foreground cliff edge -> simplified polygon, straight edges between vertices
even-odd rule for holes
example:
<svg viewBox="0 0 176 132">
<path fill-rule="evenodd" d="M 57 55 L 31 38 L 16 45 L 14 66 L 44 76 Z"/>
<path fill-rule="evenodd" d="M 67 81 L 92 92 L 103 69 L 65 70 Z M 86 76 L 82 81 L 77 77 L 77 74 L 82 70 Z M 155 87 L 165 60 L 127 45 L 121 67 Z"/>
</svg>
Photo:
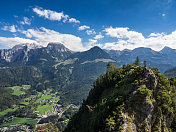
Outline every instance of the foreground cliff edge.
<svg viewBox="0 0 176 132">
<path fill-rule="evenodd" d="M 165 77 L 164 75 L 160 74 L 158 70 L 140 66 L 141 65 L 125 65 L 121 68 L 118 68 L 110 64 L 107 69 L 107 73 L 103 75 L 96 79 L 94 83 L 93 88 L 90 92 L 89 95 L 80 108 L 78 113 L 73 116 L 64 132 L 100 132 L 111 131 L 134 132 L 144 131 L 149 132 L 164 132 L 172 132 L 176 131 L 176 80 L 172 78 Z"/>
</svg>

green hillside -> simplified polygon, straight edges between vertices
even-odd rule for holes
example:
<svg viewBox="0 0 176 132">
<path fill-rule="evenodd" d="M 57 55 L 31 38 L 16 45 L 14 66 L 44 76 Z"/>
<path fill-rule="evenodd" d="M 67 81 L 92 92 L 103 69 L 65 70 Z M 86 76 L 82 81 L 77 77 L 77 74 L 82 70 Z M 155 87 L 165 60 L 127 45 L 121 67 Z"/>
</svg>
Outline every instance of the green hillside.
<svg viewBox="0 0 176 132">
<path fill-rule="evenodd" d="M 118 68 L 112 65 L 108 67 L 106 74 L 100 76 L 94 83 L 93 88 L 90 92 L 86 100 L 83 101 L 82 105 L 79 110 L 79 112 L 72 117 L 65 131 L 66 132 L 96 132 L 94 131 L 103 132 L 112 132 L 116 131 L 135 132 L 145 131 L 152 132 L 171 132 L 176 132 L 176 83 L 175 79 L 166 77 L 159 73 L 158 69 L 151 69 L 147 67 L 143 67 L 135 65 L 125 65 L 121 68 Z"/>
</svg>

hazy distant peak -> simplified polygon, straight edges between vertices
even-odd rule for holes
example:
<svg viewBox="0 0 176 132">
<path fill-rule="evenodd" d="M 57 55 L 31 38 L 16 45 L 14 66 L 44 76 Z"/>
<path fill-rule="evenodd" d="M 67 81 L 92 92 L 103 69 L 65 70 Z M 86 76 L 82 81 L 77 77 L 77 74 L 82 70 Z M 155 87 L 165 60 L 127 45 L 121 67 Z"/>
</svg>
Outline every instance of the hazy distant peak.
<svg viewBox="0 0 176 132">
<path fill-rule="evenodd" d="M 102 50 L 100 47 L 96 46 L 95 46 L 90 49 L 88 50 L 90 51 L 94 51 L 99 50 L 103 51 Z"/>
<path fill-rule="evenodd" d="M 159 52 L 167 52 L 173 50 L 173 49 L 167 46 L 166 46 Z"/>
<path fill-rule="evenodd" d="M 146 47 L 138 47 L 133 50 L 148 50 L 148 51 L 153 49 Z"/>
<path fill-rule="evenodd" d="M 66 47 L 61 43 L 57 42 L 50 42 L 49 44 L 48 42 L 48 46 L 54 45 Z"/>
<path fill-rule="evenodd" d="M 65 51 L 71 51 L 69 49 L 65 47 L 62 43 L 53 42 L 49 42 L 51 43 L 48 43 L 47 48 L 51 50 L 53 49 L 56 50 L 64 52 Z"/>
</svg>

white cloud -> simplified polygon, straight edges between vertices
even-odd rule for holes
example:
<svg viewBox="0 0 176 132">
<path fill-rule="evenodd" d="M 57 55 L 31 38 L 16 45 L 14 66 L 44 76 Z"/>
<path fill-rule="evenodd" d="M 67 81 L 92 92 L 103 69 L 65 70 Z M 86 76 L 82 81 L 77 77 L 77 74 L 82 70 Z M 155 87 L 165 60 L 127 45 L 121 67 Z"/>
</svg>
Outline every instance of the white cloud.
<svg viewBox="0 0 176 132">
<path fill-rule="evenodd" d="M 97 33 L 93 30 L 95 29 L 90 29 L 92 30 L 86 30 L 86 33 L 89 35 L 95 34 Z"/>
<path fill-rule="evenodd" d="M 80 30 L 90 29 L 90 27 L 85 25 L 84 25 L 82 26 L 81 26 L 77 29 Z"/>
<path fill-rule="evenodd" d="M 8 47 L 12 47 L 18 44 L 30 43 L 34 43 L 38 44 L 37 41 L 23 38 L 17 37 L 12 38 L 10 37 L 0 37 L 0 44 L 4 45 Z"/>
<path fill-rule="evenodd" d="M 162 34 L 164 35 L 164 33 L 156 33 L 152 33 L 147 37 L 157 37 L 162 36 Z"/>
<path fill-rule="evenodd" d="M 170 34 L 160 33 L 152 33 L 147 37 L 145 38 L 141 33 L 134 31 L 130 31 L 129 28 L 115 27 L 117 28 L 108 27 L 110 28 L 105 28 L 106 35 L 108 36 L 117 38 L 117 42 L 107 43 L 104 44 L 103 48 L 110 49 L 116 49 L 120 50 L 127 49 L 133 49 L 139 47 L 148 47 L 153 49 L 154 50 L 158 51 L 165 47 L 166 46 L 173 48 L 176 48 L 176 31 L 174 31 Z"/>
<path fill-rule="evenodd" d="M 163 13 L 162 16 L 165 17 L 167 15 Z"/>
<path fill-rule="evenodd" d="M 26 35 L 26 37 L 31 38 L 31 37 L 35 38 L 35 42 L 36 41 L 40 44 L 44 46 L 45 46 L 50 42 L 59 42 L 63 44 L 68 48 L 71 50 L 75 51 L 79 51 L 84 50 L 86 49 L 83 47 L 81 38 L 70 34 L 62 34 L 53 30 L 47 29 L 43 27 L 39 28 L 41 29 L 29 29 L 26 31 L 22 31 L 20 32 Z"/>
<path fill-rule="evenodd" d="M 124 28 L 119 27 L 121 28 L 118 27 L 114 28 L 111 27 L 109 28 L 105 28 L 106 35 L 108 35 L 112 37 L 115 37 L 119 39 L 121 38 L 126 39 L 128 39 L 132 42 L 137 41 L 141 42 L 145 39 L 142 34 L 143 33 L 139 33 L 135 31 L 129 31 L 129 28 L 126 27 Z"/>
<path fill-rule="evenodd" d="M 71 23 L 80 23 L 80 21 L 75 19 L 76 18 L 70 18 L 69 21 Z"/>
<path fill-rule="evenodd" d="M 97 43 L 97 40 L 93 39 L 89 39 L 89 42 L 93 43 Z"/>
<path fill-rule="evenodd" d="M 20 22 L 20 24 L 25 25 L 31 25 L 31 19 L 30 19 L 26 17 L 25 18 L 24 16 L 23 21 Z"/>
<path fill-rule="evenodd" d="M 59 13 L 51 10 L 48 10 L 40 8 L 33 8 L 33 11 L 40 16 L 47 18 L 45 19 L 53 20 L 62 21 L 60 20 L 66 21 L 69 17 L 70 16 L 66 15 L 62 12 Z"/>
<path fill-rule="evenodd" d="M 104 38 L 104 36 L 100 34 L 99 34 L 95 36 L 94 39 L 98 39 L 96 40 Z"/>
<path fill-rule="evenodd" d="M 65 14 L 62 12 L 58 12 L 50 10 L 42 9 L 43 8 L 39 8 L 35 7 L 37 8 L 33 8 L 33 11 L 41 17 L 43 17 L 50 20 L 53 20 L 66 22 L 67 21 L 71 23 L 80 23 L 80 21 L 75 19 L 76 18 L 70 18 L 69 15 Z"/>
<path fill-rule="evenodd" d="M 16 30 L 15 25 L 11 25 L 13 26 L 5 26 L 1 29 L 5 31 L 16 32 Z"/>
</svg>

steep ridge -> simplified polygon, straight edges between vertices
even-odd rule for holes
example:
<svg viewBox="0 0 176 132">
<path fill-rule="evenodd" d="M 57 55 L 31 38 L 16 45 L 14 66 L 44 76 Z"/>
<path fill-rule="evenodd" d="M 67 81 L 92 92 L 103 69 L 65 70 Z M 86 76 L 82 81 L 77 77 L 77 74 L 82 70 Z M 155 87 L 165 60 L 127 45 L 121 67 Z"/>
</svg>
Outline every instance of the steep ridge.
<svg viewBox="0 0 176 132">
<path fill-rule="evenodd" d="M 111 65 L 108 68 L 106 74 L 100 76 L 94 83 L 94 88 L 90 91 L 89 95 L 80 108 L 78 113 L 74 115 L 65 130 L 65 132 L 91 132 L 95 131 L 110 132 L 118 131 L 127 132 L 133 132 L 144 131 L 153 132 L 155 131 L 160 132 L 164 131 L 165 132 L 173 131 L 172 132 L 176 131 L 176 81 L 172 78 L 168 78 L 161 74 L 159 72 L 157 69 L 151 69 L 147 67 L 143 67 L 135 65 L 124 65 L 121 69 Z"/>
</svg>

